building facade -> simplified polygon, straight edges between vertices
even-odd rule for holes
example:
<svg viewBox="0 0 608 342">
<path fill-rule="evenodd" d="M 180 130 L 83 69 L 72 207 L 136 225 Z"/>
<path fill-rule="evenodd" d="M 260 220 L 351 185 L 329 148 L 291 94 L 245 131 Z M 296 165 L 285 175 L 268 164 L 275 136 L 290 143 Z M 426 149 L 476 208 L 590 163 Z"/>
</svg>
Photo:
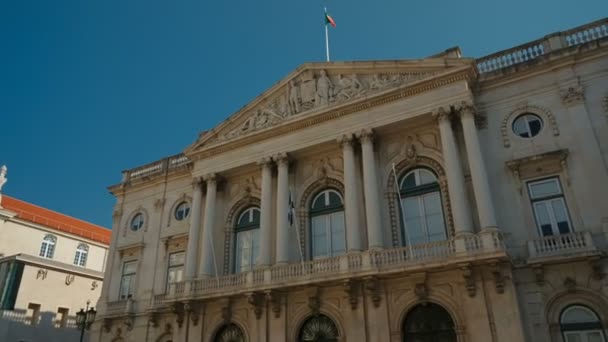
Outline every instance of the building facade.
<svg viewBox="0 0 608 342">
<path fill-rule="evenodd" d="M 608 293 L 605 274 L 608 226 L 608 20 L 604 19 L 478 59 L 462 57 L 458 48 L 421 60 L 314 63 L 304 64 L 214 129 L 202 133 L 183 153 L 124 172 L 122 181 L 109 189 L 118 198 L 113 215 L 113 234 L 100 306 L 100 314 L 92 336 L 101 341 L 608 341 Z"/>
<path fill-rule="evenodd" d="M 80 332 L 75 329 L 75 318 L 76 312 L 87 305 L 96 306 L 102 288 L 103 276 L 111 234 L 110 230 L 4 195 L 0 203 L 0 341 L 57 341 L 65 339 L 77 339 Z"/>
</svg>

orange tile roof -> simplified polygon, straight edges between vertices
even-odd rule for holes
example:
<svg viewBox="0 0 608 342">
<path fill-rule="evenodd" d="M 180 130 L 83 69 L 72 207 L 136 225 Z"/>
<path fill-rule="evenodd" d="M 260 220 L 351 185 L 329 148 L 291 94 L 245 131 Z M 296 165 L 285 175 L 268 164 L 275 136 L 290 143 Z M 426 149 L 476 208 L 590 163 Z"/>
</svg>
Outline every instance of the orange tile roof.
<svg viewBox="0 0 608 342">
<path fill-rule="evenodd" d="M 13 198 L 3 194 L 1 205 L 6 209 L 15 212 L 20 219 L 38 224 L 54 229 L 106 244 L 110 245 L 111 230 L 105 228 L 91 223 L 87 222 L 26 202 Z"/>
</svg>

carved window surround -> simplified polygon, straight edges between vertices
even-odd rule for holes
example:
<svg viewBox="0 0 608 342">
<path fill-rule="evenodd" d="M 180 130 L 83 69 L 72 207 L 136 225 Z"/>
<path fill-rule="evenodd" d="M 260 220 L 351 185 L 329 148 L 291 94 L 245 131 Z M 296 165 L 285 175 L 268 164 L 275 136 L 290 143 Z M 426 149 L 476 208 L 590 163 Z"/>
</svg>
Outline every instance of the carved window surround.
<svg viewBox="0 0 608 342">
<path fill-rule="evenodd" d="M 507 168 L 512 172 L 517 183 L 518 190 L 522 195 L 523 187 L 522 180 L 539 177 L 551 174 L 562 173 L 567 185 L 570 185 L 570 179 L 567 164 L 567 159 L 569 152 L 567 149 L 561 149 L 531 156 L 521 158 L 508 161 L 506 163 Z"/>
<path fill-rule="evenodd" d="M 121 258 L 128 256 L 135 256 L 141 254 L 145 245 L 143 242 L 137 242 L 139 243 L 135 243 L 117 247 L 116 251 L 120 254 Z"/>
<path fill-rule="evenodd" d="M 172 252 L 184 250 L 188 240 L 188 233 L 182 233 L 160 238 L 165 248 L 165 252 Z"/>
</svg>

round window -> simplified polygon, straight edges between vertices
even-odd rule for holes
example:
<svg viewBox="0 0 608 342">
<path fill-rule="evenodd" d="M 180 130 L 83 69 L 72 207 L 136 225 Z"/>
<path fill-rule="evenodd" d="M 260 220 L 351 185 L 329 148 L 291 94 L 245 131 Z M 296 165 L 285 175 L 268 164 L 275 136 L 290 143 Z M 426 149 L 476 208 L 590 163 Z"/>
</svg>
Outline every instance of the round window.
<svg viewBox="0 0 608 342">
<path fill-rule="evenodd" d="M 131 230 L 136 231 L 137 231 L 142 228 L 142 227 L 144 223 L 144 217 L 142 213 L 139 213 L 135 215 L 131 221 L 131 225 L 130 226 Z"/>
<path fill-rule="evenodd" d="M 180 221 L 183 220 L 188 217 L 190 211 L 190 207 L 188 203 L 186 202 L 181 202 L 176 208 L 174 213 L 176 220 Z"/>
<path fill-rule="evenodd" d="M 530 138 L 535 136 L 539 134 L 543 127 L 543 123 L 542 119 L 538 116 L 534 114 L 529 113 L 525 113 L 517 117 L 513 122 L 512 128 L 514 133 L 519 136 L 523 138 Z"/>
</svg>

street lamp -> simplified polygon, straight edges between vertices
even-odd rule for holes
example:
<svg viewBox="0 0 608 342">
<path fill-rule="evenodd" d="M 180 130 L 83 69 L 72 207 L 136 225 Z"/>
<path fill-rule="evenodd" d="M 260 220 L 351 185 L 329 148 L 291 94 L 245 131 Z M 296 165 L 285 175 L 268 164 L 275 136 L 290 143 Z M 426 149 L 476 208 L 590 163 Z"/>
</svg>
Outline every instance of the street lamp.
<svg viewBox="0 0 608 342">
<path fill-rule="evenodd" d="M 89 329 L 91 325 L 94 321 L 97 312 L 93 307 L 89 308 L 90 301 L 87 301 L 86 306 L 86 310 L 81 308 L 79 312 L 77 312 L 76 317 L 77 328 L 81 330 L 80 338 L 80 342 L 83 342 L 84 331 Z"/>
</svg>

